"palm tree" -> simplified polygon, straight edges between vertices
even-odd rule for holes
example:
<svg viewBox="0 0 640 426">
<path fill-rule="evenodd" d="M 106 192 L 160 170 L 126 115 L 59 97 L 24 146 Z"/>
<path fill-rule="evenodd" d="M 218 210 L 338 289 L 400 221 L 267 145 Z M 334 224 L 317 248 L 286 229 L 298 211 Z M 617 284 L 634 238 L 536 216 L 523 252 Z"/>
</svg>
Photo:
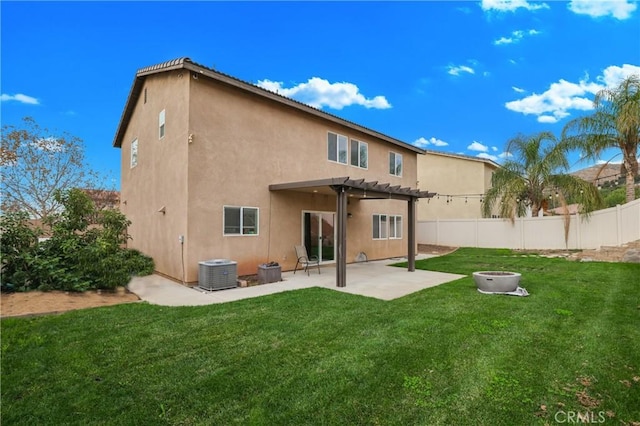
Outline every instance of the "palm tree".
<svg viewBox="0 0 640 426">
<path fill-rule="evenodd" d="M 485 195 L 483 206 L 483 216 L 490 217 L 499 202 L 499 216 L 512 219 L 526 215 L 529 208 L 533 216 L 537 216 L 547 203 L 550 196 L 556 198 L 568 213 L 567 200 L 572 200 L 580 204 L 580 212 L 587 214 L 602 205 L 602 199 L 597 189 L 593 184 L 571 175 L 563 174 L 569 167 L 565 145 L 558 142 L 552 132 L 542 132 L 531 136 L 519 135 L 509 141 L 506 150 L 509 159 L 492 175 L 492 186 Z M 568 233 L 568 226 L 564 229 Z"/>
<path fill-rule="evenodd" d="M 594 100 L 595 114 L 578 118 L 568 122 L 563 131 L 563 139 L 573 147 L 581 150 L 585 159 L 598 160 L 605 149 L 616 148 L 622 152 L 624 169 L 626 177 L 626 202 L 635 200 L 634 185 L 634 180 L 638 172 L 638 155 L 640 128 L 640 75 L 630 75 L 616 87 L 612 89 L 603 89 L 596 94 Z"/>
</svg>

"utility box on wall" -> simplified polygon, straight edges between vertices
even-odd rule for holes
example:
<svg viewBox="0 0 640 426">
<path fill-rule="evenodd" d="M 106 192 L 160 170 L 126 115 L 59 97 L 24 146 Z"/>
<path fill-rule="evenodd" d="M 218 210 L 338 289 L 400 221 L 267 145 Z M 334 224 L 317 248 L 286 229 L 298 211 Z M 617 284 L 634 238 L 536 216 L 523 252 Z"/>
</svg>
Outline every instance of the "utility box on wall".
<svg viewBox="0 0 640 426">
<path fill-rule="evenodd" d="M 210 260 L 199 262 L 199 288 L 206 290 L 218 290 L 238 287 L 237 286 L 237 262 L 225 259 L 214 259 Z"/>
</svg>

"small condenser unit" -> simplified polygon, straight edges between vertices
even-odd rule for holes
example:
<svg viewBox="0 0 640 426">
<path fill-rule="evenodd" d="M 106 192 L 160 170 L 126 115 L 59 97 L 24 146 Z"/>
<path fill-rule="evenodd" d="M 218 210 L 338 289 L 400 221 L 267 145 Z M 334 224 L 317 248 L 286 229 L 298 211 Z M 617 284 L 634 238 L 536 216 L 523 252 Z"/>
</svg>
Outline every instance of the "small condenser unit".
<svg viewBox="0 0 640 426">
<path fill-rule="evenodd" d="M 199 288 L 207 290 L 219 290 L 237 287 L 237 262 L 225 259 L 213 259 L 211 260 L 203 261 L 199 262 Z"/>
</svg>

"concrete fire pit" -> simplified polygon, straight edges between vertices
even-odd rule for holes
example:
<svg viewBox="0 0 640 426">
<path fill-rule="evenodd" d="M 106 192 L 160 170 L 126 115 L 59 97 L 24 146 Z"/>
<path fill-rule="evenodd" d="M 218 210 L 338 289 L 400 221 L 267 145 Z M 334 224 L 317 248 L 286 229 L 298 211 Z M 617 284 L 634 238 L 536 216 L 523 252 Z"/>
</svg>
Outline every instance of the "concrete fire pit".
<svg viewBox="0 0 640 426">
<path fill-rule="evenodd" d="M 483 292 L 498 293 L 512 292 L 517 290 L 521 278 L 521 274 L 516 272 L 494 271 L 480 271 L 473 273 L 473 277 L 478 289 Z"/>
</svg>

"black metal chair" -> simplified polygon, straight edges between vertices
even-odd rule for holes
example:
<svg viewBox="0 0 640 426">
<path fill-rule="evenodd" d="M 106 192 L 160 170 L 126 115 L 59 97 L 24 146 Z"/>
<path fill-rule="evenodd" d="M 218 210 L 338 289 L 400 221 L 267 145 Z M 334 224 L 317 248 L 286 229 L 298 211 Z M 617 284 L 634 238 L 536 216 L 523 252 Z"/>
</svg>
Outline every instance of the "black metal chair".
<svg viewBox="0 0 640 426">
<path fill-rule="evenodd" d="M 298 265 L 304 266 L 304 270 L 309 276 L 309 266 L 317 266 L 319 274 L 320 274 L 319 260 L 317 256 L 308 256 L 306 248 L 304 245 L 296 245 L 295 248 L 297 259 L 296 267 L 294 269 L 294 275 L 297 270 Z"/>
</svg>

